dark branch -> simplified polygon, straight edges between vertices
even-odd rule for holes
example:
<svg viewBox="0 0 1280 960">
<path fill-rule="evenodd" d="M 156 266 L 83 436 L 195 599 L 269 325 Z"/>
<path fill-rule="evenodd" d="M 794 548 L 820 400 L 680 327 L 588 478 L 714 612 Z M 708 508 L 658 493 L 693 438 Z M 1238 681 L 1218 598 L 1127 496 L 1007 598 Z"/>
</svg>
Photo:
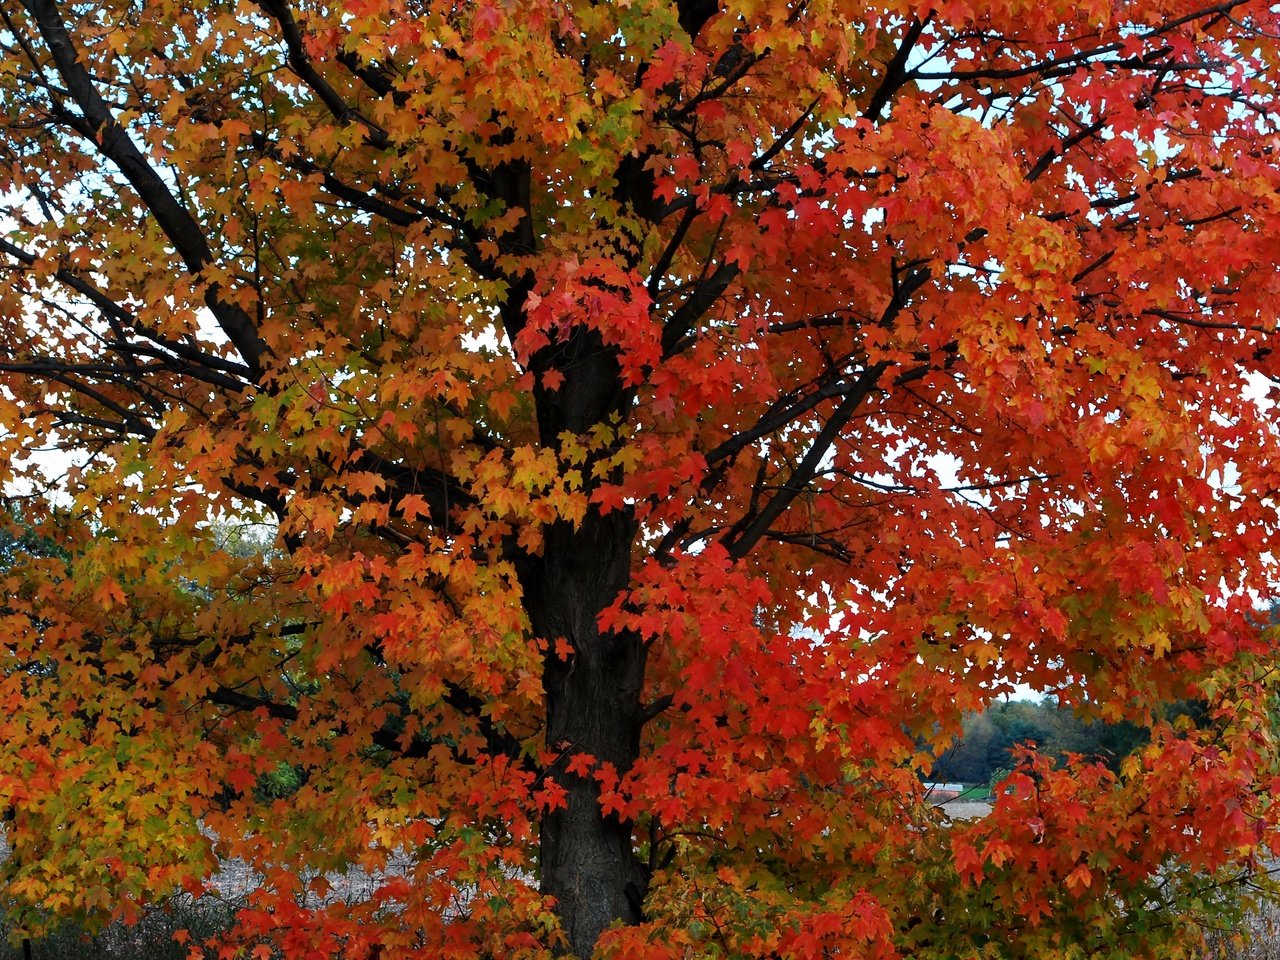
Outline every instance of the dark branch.
<svg viewBox="0 0 1280 960">
<path fill-rule="evenodd" d="M 216 260 L 199 224 L 172 194 L 166 184 L 131 140 L 125 128 L 117 122 L 111 109 L 99 93 L 64 25 L 56 0 L 22 0 L 50 51 L 55 67 L 84 120 L 67 118 L 81 135 L 95 144 L 100 153 L 115 164 L 152 214 L 177 251 L 189 271 L 197 275 Z M 255 376 L 260 372 L 266 348 L 249 316 L 242 308 L 220 299 L 218 285 L 212 284 L 206 292 L 206 302 L 221 327 Z"/>
<path fill-rule="evenodd" d="M 695 38 L 700 33 L 702 28 L 719 10 L 718 0 L 677 0 L 678 21 L 680 26 L 690 38 Z"/>
<path fill-rule="evenodd" d="M 930 16 L 923 19 L 913 19 L 896 52 L 885 68 L 881 81 L 863 113 L 864 118 L 875 121 L 895 94 L 909 79 L 906 69 L 907 60 L 923 32 Z"/>
<path fill-rule="evenodd" d="M 280 25 L 290 70 L 316 94 L 336 119 L 345 124 L 357 121 L 365 128 L 367 139 L 372 145 L 381 149 L 386 148 L 391 141 L 385 130 L 350 106 L 318 71 L 305 49 L 302 33 L 288 5 L 287 0 L 258 0 L 258 6 Z"/>
<path fill-rule="evenodd" d="M 689 335 L 699 321 L 715 303 L 739 274 L 741 270 L 736 262 L 723 261 L 715 271 L 701 280 L 687 298 L 665 323 L 662 336 L 663 359 L 668 359 L 687 347 Z"/>
<path fill-rule="evenodd" d="M 806 490 L 841 431 L 876 385 L 881 375 L 888 367 L 887 363 L 881 362 L 866 369 L 820 430 L 802 461 L 792 472 L 786 483 L 754 516 L 750 514 L 732 528 L 723 539 L 728 553 L 737 559 L 743 556 L 768 532 L 773 522 Z"/>
</svg>

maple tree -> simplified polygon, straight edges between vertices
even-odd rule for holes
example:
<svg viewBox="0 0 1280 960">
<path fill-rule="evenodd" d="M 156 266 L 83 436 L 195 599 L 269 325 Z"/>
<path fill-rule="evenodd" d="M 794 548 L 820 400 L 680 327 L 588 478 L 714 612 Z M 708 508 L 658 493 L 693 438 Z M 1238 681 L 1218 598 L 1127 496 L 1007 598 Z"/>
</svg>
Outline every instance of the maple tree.
<svg viewBox="0 0 1280 960">
<path fill-rule="evenodd" d="M 1 6 L 0 475 L 13 506 L 1 580 L 0 791 L 9 803 L 3 889 L 25 930 L 49 913 L 127 918 L 178 888 L 199 892 L 219 856 L 246 858 L 263 882 L 219 948 L 225 956 L 476 957 L 1174 956 L 1193 949 L 1195 926 L 1229 916 L 1276 840 L 1273 641 L 1252 604 L 1275 580 L 1280 444 L 1261 385 L 1280 371 L 1271 343 L 1280 299 L 1276 41 L 1280 16 L 1258 1 L 860 5 L 825 0 L 220 2 L 23 0 Z M 928 803 L 919 778 L 971 714 L 1018 683 L 1051 691 L 1086 718 L 1150 727 L 1150 737 L 1119 763 L 1024 755 L 984 820 L 956 824 Z M 325 873 L 353 865 L 386 877 L 368 902 L 327 899 Z M 1204 704 L 1195 719 L 1166 710 L 1180 699 Z M 259 789 L 284 768 L 291 795 Z"/>
</svg>

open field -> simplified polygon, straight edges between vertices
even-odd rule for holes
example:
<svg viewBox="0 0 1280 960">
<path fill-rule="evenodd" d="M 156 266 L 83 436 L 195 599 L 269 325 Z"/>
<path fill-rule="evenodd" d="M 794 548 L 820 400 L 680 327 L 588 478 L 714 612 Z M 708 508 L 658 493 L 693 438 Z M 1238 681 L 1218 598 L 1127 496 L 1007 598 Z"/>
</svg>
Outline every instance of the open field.
<svg viewBox="0 0 1280 960">
<path fill-rule="evenodd" d="M 984 801 L 972 801 L 959 799 L 944 802 L 938 805 L 953 819 L 974 819 L 986 816 L 991 811 L 991 805 Z"/>
</svg>

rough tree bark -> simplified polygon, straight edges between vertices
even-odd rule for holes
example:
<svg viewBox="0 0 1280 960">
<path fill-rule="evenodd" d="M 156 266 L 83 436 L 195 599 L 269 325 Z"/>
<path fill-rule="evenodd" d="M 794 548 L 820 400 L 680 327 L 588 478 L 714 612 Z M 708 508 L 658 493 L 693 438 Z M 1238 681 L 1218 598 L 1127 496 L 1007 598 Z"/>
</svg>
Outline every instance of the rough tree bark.
<svg viewBox="0 0 1280 960">
<path fill-rule="evenodd" d="M 603 518 L 593 511 L 577 530 L 560 523 L 549 531 L 544 553 L 526 584 L 526 602 L 535 631 L 550 642 L 544 673 L 547 717 L 546 741 L 549 751 L 564 758 L 585 753 L 623 774 L 639 758 L 641 695 L 645 648 L 636 635 L 601 632 L 595 618 L 628 583 L 633 521 L 620 511 Z M 565 774 L 562 760 L 551 773 L 567 791 L 567 807 L 545 815 L 541 825 L 542 891 L 556 897 L 571 955 L 589 957 L 599 936 L 612 922 L 638 923 L 646 879 L 644 869 L 633 851 L 632 823 L 602 814 L 599 785 L 591 775 Z M 555 653 L 555 639 L 567 641 L 573 652 L 565 659 Z"/>
<path fill-rule="evenodd" d="M 639 923 L 648 873 L 634 852 L 632 823 L 601 812 L 599 782 L 591 775 L 568 774 L 564 769 L 571 757 L 584 753 L 624 775 L 640 756 L 645 647 L 636 634 L 602 632 L 597 618 L 630 583 L 636 523 L 628 509 L 602 514 L 593 506 L 578 526 L 559 521 L 544 530 L 542 550 L 518 562 L 525 606 L 535 635 L 547 643 L 543 680 L 546 715 L 545 745 L 552 754 L 564 758 L 547 771 L 567 792 L 567 806 L 544 816 L 541 825 L 540 859 L 542 892 L 555 897 L 570 955 L 589 958 L 601 933 L 615 922 Z M 559 390 L 536 390 L 537 414 L 542 442 L 557 449 L 563 434 L 581 435 L 611 417 L 624 416 L 631 396 L 623 385 L 615 349 L 604 344 L 597 333 L 579 328 L 563 343 L 534 357 L 535 371 L 556 368 L 565 378 Z M 563 657 L 560 641 L 567 643 L 571 653 Z"/>
</svg>

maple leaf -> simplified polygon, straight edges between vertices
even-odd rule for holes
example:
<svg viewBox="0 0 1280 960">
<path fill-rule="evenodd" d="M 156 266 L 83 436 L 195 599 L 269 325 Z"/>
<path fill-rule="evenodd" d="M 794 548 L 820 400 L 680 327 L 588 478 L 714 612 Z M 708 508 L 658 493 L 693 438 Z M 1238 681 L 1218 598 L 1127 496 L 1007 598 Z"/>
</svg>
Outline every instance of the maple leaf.
<svg viewBox="0 0 1280 960">
<path fill-rule="evenodd" d="M 243 767 L 228 769 L 227 780 L 231 787 L 241 793 L 247 792 L 253 788 L 257 779 L 256 773 L 251 769 Z"/>
</svg>

